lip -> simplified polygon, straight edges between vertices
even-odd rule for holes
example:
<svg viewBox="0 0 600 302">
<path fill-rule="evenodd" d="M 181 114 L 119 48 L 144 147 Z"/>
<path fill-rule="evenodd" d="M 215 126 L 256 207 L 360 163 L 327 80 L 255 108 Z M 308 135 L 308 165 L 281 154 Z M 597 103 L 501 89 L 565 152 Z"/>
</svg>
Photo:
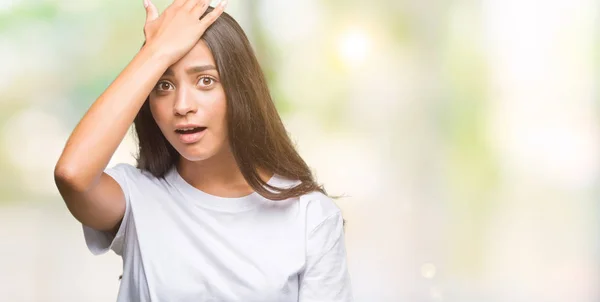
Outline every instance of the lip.
<svg viewBox="0 0 600 302">
<path fill-rule="evenodd" d="M 176 124 L 175 130 L 177 130 L 189 128 L 192 128 L 205 127 L 199 124 L 178 124 L 177 126 Z"/>
<path fill-rule="evenodd" d="M 187 134 L 177 133 L 176 131 L 177 136 L 182 143 L 187 144 L 192 144 L 197 142 L 203 137 L 207 130 L 206 127 L 205 129 L 199 132 Z M 185 128 L 187 127 L 182 127 Z"/>
</svg>

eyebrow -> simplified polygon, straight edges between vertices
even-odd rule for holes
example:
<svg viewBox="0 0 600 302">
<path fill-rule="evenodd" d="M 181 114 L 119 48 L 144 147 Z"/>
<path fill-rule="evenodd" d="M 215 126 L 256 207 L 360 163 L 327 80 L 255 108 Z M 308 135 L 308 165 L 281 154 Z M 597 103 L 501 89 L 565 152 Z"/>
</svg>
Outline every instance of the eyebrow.
<svg viewBox="0 0 600 302">
<path fill-rule="evenodd" d="M 189 74 L 193 74 L 203 72 L 209 70 L 216 70 L 216 67 L 213 65 L 203 65 L 199 66 L 194 66 L 187 69 L 186 68 L 186 73 Z M 174 75 L 173 71 L 169 68 L 164 72 L 163 76 L 174 76 Z"/>
</svg>

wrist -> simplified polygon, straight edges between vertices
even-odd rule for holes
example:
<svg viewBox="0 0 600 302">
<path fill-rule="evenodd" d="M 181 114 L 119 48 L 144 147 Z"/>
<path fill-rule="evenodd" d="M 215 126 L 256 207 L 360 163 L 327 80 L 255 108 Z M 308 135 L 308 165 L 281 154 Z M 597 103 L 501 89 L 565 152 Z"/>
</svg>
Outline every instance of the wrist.
<svg viewBox="0 0 600 302">
<path fill-rule="evenodd" d="M 155 64 L 162 65 L 165 69 L 173 64 L 171 57 L 161 50 L 163 49 L 159 47 L 155 47 L 151 44 L 146 43 L 140 50 L 140 54 L 147 58 L 147 59 Z"/>
</svg>

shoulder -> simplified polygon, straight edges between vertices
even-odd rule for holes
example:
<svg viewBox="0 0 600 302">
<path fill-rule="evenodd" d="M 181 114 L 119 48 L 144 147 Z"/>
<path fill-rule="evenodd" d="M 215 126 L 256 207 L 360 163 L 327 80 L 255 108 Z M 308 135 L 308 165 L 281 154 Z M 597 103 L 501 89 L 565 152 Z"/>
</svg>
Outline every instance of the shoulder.
<svg viewBox="0 0 600 302">
<path fill-rule="evenodd" d="M 303 194 L 295 199 L 298 203 L 299 207 L 304 210 L 308 219 L 322 220 L 337 214 L 341 214 L 341 210 L 332 198 L 318 191 L 314 191 L 312 192 Z M 300 180 L 286 178 L 276 174 L 269 183 L 277 187 L 284 188 L 290 188 L 299 184 Z"/>
<path fill-rule="evenodd" d="M 136 167 L 128 163 L 119 163 L 111 167 L 108 167 L 103 171 L 114 178 L 125 179 L 135 179 L 142 175 L 142 171 Z"/>
<path fill-rule="evenodd" d="M 340 208 L 336 204 L 332 198 L 318 191 L 312 191 L 314 192 L 307 193 L 297 197 L 297 201 L 302 209 L 306 209 L 306 214 L 312 217 L 325 217 L 333 215 L 340 212 Z M 285 178 L 279 175 L 275 175 L 268 183 L 280 188 L 290 188 L 300 184 L 299 180 Z"/>
<path fill-rule="evenodd" d="M 140 169 L 128 163 L 119 163 L 111 167 L 105 168 L 104 172 L 116 180 L 119 184 L 124 185 L 133 185 L 142 182 L 146 182 L 148 181 L 153 182 L 157 181 L 156 177 L 155 177 L 148 172 Z"/>
<path fill-rule="evenodd" d="M 128 163 L 116 163 L 118 164 L 112 166 L 105 169 L 105 172 L 110 173 L 118 173 L 130 175 L 134 175 L 142 172 L 141 171 L 141 170 L 134 166 Z"/>
<path fill-rule="evenodd" d="M 342 211 L 332 198 L 320 192 L 312 192 L 301 196 L 300 195 L 299 202 L 301 208 L 305 209 L 307 225 L 307 229 L 313 229 L 317 227 L 325 221 L 330 220 L 337 220 L 342 218 Z"/>
<path fill-rule="evenodd" d="M 307 212 L 309 212 L 313 215 L 326 216 L 330 216 L 341 212 L 339 207 L 332 198 L 320 192 L 317 191 L 306 194 L 299 197 L 299 201 L 301 205 L 307 209 Z"/>
<path fill-rule="evenodd" d="M 332 198 L 318 191 L 314 191 L 289 200 L 297 205 L 305 220 L 306 226 L 307 229 L 312 230 L 316 228 L 327 220 L 343 220 L 342 216 L 342 212 L 340 208 Z M 276 175 L 269 183 L 278 187 L 285 188 L 289 188 L 299 184 L 299 180 L 288 179 L 278 175 Z"/>
</svg>

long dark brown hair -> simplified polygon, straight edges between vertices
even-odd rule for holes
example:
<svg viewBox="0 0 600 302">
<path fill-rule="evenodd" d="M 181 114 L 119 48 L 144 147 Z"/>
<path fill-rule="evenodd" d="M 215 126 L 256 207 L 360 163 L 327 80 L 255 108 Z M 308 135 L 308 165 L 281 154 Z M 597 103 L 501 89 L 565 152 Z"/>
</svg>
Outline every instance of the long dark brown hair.
<svg viewBox="0 0 600 302">
<path fill-rule="evenodd" d="M 247 183 L 260 195 L 271 200 L 282 200 L 316 191 L 327 194 L 322 185 L 317 184 L 310 169 L 295 149 L 282 122 L 273 102 L 263 73 L 248 39 L 241 27 L 229 14 L 223 13 L 205 32 L 201 39 L 205 41 L 214 58 L 226 96 L 228 136 L 233 155 Z M 163 177 L 178 162 L 180 155 L 162 134 L 151 113 L 148 98 L 134 120 L 135 129 L 139 143 L 139 153 L 137 157 L 137 167 L 149 172 L 156 177 Z M 278 188 L 270 185 L 260 178 L 258 172 L 260 168 L 287 178 L 301 182 L 292 188 Z M 205 14 L 213 10 L 209 8 Z"/>
</svg>

